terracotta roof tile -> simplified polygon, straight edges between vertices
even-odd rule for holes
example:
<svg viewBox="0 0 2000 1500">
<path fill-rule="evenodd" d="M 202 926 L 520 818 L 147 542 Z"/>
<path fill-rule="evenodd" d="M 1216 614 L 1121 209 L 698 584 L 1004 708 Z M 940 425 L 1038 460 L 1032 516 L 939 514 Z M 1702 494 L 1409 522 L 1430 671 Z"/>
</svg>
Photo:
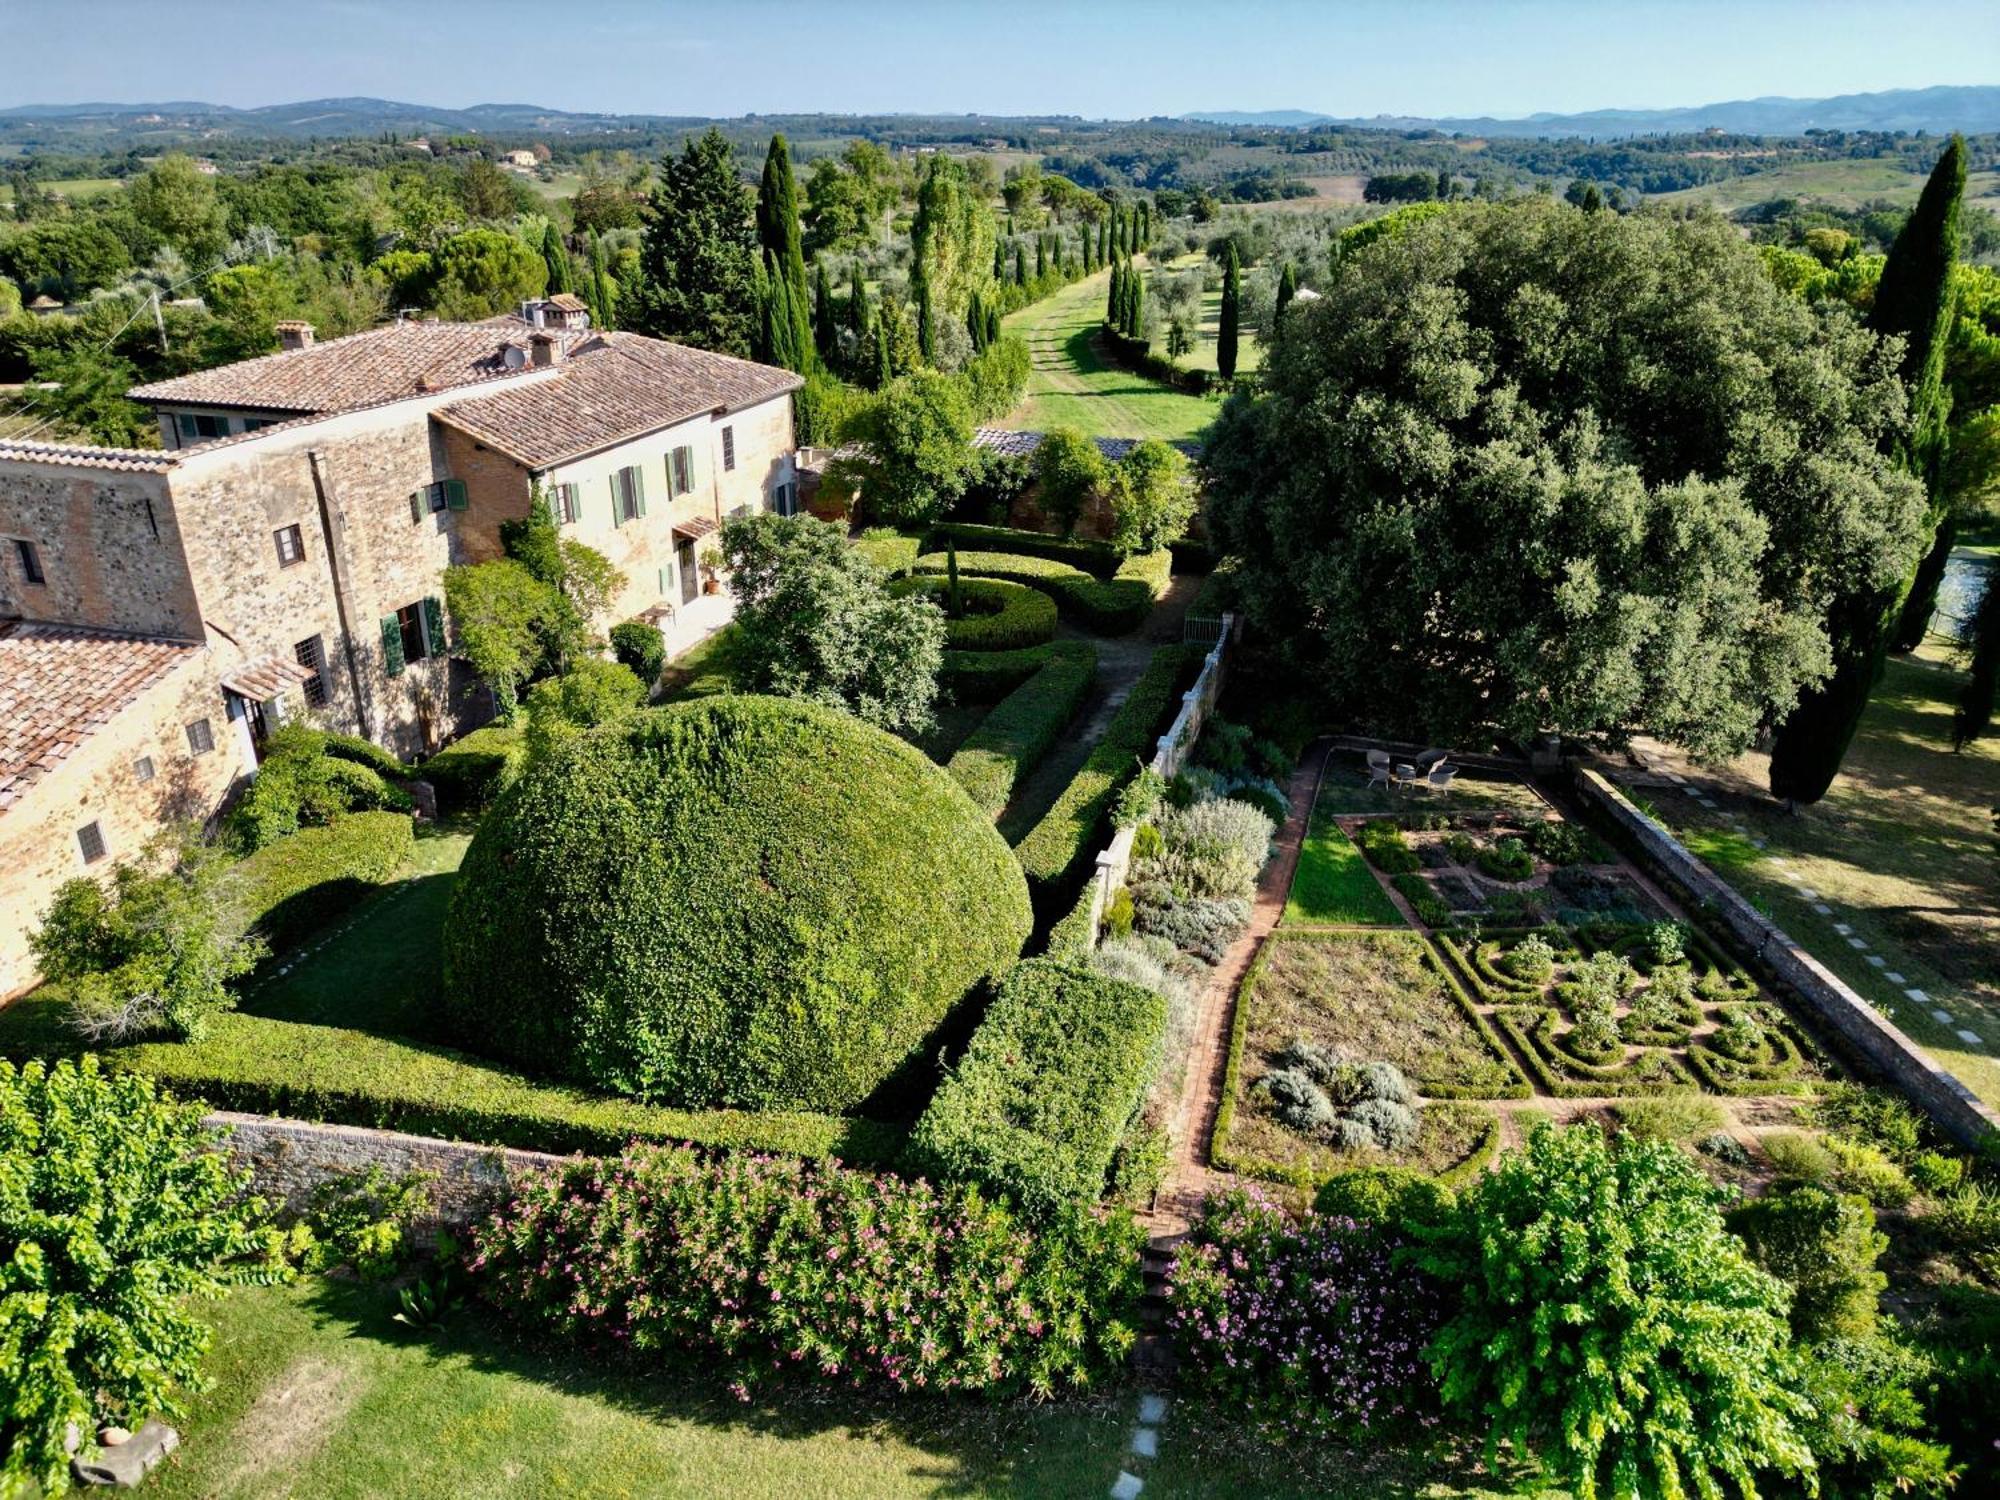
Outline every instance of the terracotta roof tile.
<svg viewBox="0 0 2000 1500">
<path fill-rule="evenodd" d="M 974 430 L 972 442 L 974 447 L 995 451 L 1010 457 L 1027 457 L 1035 452 L 1043 438 L 1043 432 L 984 427 Z M 1111 437 L 1097 436 L 1092 439 L 1105 459 L 1112 462 L 1120 460 L 1141 440 L 1127 437 Z M 1198 458 L 1201 451 L 1200 443 L 1191 440 L 1175 440 L 1170 444 L 1191 458 Z"/>
<path fill-rule="evenodd" d="M 96 731 L 163 678 L 205 648 L 192 643 L 60 624 L 15 621 L 0 623 L 0 817 L 22 800 L 37 781 L 54 771 Z"/>
<path fill-rule="evenodd" d="M 786 370 L 632 334 L 596 334 L 558 365 L 558 378 L 523 384 L 438 409 L 437 418 L 534 470 L 544 468 L 710 411 L 730 411 L 789 392 L 803 384 L 799 376 Z"/>
<path fill-rule="evenodd" d="M 131 396 L 141 402 L 202 405 L 304 413 L 345 411 L 430 391 L 442 391 L 521 371 L 521 364 L 508 365 L 504 351 L 510 344 L 526 353 L 530 329 L 517 319 L 497 319 L 487 324 L 403 321 L 294 350 L 267 355 L 133 388 Z M 556 335 L 567 344 L 582 342 L 591 335 L 578 329 Z"/>
<path fill-rule="evenodd" d="M 0 460 L 101 468 L 129 472 L 167 472 L 175 465 L 175 454 L 161 450 L 116 449 L 92 446 L 0 439 Z"/>
</svg>

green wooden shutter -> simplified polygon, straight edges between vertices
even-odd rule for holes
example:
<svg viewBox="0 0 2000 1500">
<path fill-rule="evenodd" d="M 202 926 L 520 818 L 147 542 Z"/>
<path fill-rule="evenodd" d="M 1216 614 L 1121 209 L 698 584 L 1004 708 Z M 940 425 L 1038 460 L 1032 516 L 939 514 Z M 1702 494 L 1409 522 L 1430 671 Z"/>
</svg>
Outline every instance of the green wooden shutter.
<svg viewBox="0 0 2000 1500">
<path fill-rule="evenodd" d="M 395 614 L 383 616 L 380 623 L 385 672 L 391 678 L 399 676 L 405 668 L 400 622 Z"/>
<path fill-rule="evenodd" d="M 669 569 L 663 567 L 658 570 L 658 597 L 665 599 L 670 597 L 669 590 Z"/>
<path fill-rule="evenodd" d="M 467 492 L 463 481 L 456 479 L 447 479 L 445 485 L 447 507 L 452 510 L 463 510 L 467 508 Z"/>
<path fill-rule="evenodd" d="M 425 512 L 424 494 L 421 490 L 412 491 L 409 497 L 412 521 L 413 525 L 420 523 Z"/>
<path fill-rule="evenodd" d="M 636 516 L 642 517 L 646 514 L 643 479 L 643 470 L 635 466 L 628 471 L 630 472 L 635 505 L 634 506 Z"/>
<path fill-rule="evenodd" d="M 625 470 L 615 472 L 611 477 L 610 487 L 614 527 L 621 526 L 623 522 Z"/>
<path fill-rule="evenodd" d="M 422 605 L 427 637 L 428 655 L 441 657 L 446 651 L 446 641 L 444 617 L 441 601 L 434 596 L 424 598 Z"/>
</svg>

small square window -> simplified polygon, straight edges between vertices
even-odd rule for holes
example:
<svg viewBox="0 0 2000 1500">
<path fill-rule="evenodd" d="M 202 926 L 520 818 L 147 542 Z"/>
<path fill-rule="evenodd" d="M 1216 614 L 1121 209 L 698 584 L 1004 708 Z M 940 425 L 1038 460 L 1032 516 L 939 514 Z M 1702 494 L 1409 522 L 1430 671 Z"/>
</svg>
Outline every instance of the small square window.
<svg viewBox="0 0 2000 1500">
<path fill-rule="evenodd" d="M 45 576 L 36 547 L 31 541 L 24 539 L 16 539 L 14 545 L 19 563 L 25 580 L 28 584 L 39 586 L 45 584 Z"/>
<path fill-rule="evenodd" d="M 736 462 L 735 447 L 732 426 L 723 426 L 721 436 L 723 468 L 726 472 L 735 470 Z"/>
<path fill-rule="evenodd" d="M 580 519 L 579 486 L 573 483 L 555 485 L 549 492 L 550 512 L 557 525 L 572 524 Z"/>
<path fill-rule="evenodd" d="M 295 524 L 280 528 L 274 534 L 277 552 L 281 567 L 288 567 L 303 561 L 304 557 L 301 527 Z"/>
<path fill-rule="evenodd" d="M 328 696 L 323 639 L 317 634 L 295 644 L 295 658 L 301 666 L 310 670 L 314 674 L 302 684 L 302 694 L 307 704 L 314 707 L 325 706 Z"/>
<path fill-rule="evenodd" d="M 134 762 L 133 769 L 136 779 L 141 783 L 147 783 L 154 779 L 156 774 L 156 767 L 153 758 L 149 756 L 141 756 Z"/>
<path fill-rule="evenodd" d="M 86 864 L 92 864 L 105 857 L 107 849 L 99 824 L 94 821 L 77 829 L 77 838 L 82 858 Z"/>
<path fill-rule="evenodd" d="M 186 734 L 191 754 L 196 756 L 211 752 L 214 748 L 211 726 L 208 718 L 201 718 L 186 725 Z"/>
</svg>

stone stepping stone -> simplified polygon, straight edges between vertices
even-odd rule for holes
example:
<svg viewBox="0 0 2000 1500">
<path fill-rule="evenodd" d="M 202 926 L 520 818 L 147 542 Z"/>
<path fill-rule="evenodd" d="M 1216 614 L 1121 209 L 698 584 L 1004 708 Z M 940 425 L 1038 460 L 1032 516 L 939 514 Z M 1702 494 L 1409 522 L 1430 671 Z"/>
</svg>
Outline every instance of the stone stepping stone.
<svg viewBox="0 0 2000 1500">
<path fill-rule="evenodd" d="M 1905 983 L 1905 976 L 1898 972 L 1890 971 L 1884 974 L 1885 980 L 1892 984 L 1900 986 Z"/>
<path fill-rule="evenodd" d="M 1139 1419 L 1141 1423 L 1151 1426 L 1157 1426 L 1163 1419 L 1168 1407 L 1167 1398 L 1157 1393 L 1142 1393 L 1139 1399 Z"/>
<path fill-rule="evenodd" d="M 1846 939 L 1850 947 L 1858 951 L 1865 951 L 1868 946 L 1867 942 L 1863 939 L 1851 936 Z"/>
<path fill-rule="evenodd" d="M 1814 902 L 1811 909 L 1817 914 L 1822 916 L 1830 915 L 1832 910 L 1831 906 L 1823 902 Z"/>
<path fill-rule="evenodd" d="M 1982 1045 L 1982 1039 L 1977 1033 L 1968 1029 L 1960 1028 L 1955 1032 L 1958 1038 L 1969 1045 L 1976 1046 Z"/>
<path fill-rule="evenodd" d="M 1751 836 L 1748 842 L 1755 848 L 1761 850 L 1767 847 L 1767 841 L 1761 837 Z"/>
<path fill-rule="evenodd" d="M 1928 1005 L 1931 999 L 1923 989 L 1911 987 L 1904 990 L 1907 998 L 1920 1004 Z"/>
<path fill-rule="evenodd" d="M 1853 930 L 1849 924 L 1844 923 L 1833 923 L 1833 932 L 1844 937 L 1852 935 Z"/>
<path fill-rule="evenodd" d="M 1934 1009 L 1931 1013 L 1934 1019 L 1943 1024 L 1949 1024 L 1955 1019 L 1951 1012 L 1941 1009 Z"/>
<path fill-rule="evenodd" d="M 1131 1441 L 1131 1451 L 1136 1456 L 1149 1459 L 1156 1458 L 1158 1454 L 1158 1433 L 1156 1428 L 1148 1426 L 1141 1426 L 1134 1431 Z"/>
<path fill-rule="evenodd" d="M 1143 1489 L 1143 1481 L 1137 1476 L 1122 1470 L 1110 1489 L 1111 1500 L 1137 1500 Z"/>
<path fill-rule="evenodd" d="M 1867 957 L 1867 962 L 1873 967 L 1880 969 L 1886 967 L 1886 959 L 1880 955 L 1870 953 Z"/>
<path fill-rule="evenodd" d="M 1819 903 L 1821 898 L 1818 892 L 1807 886 L 1801 885 L 1796 888 L 1802 899 L 1812 903 Z"/>
</svg>

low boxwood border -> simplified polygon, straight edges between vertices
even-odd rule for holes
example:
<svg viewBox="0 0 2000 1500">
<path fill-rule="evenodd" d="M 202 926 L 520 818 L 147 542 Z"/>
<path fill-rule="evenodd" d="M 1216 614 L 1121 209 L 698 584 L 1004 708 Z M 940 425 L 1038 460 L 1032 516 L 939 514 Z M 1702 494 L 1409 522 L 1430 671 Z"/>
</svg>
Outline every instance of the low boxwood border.
<svg viewBox="0 0 2000 1500">
<path fill-rule="evenodd" d="M 940 687 L 958 704 L 995 704 L 1053 660 L 1062 641 L 1005 651 L 981 651 L 945 650 L 939 678 Z"/>
<path fill-rule="evenodd" d="M 1530 1005 L 1501 1007 L 1495 1011 L 1499 1025 L 1516 1044 L 1543 1091 L 1556 1098 L 1627 1097 L 1671 1094 L 1698 1090 L 1694 1076 L 1669 1052 L 1655 1050 L 1613 1066 L 1598 1067 L 1585 1064 L 1556 1049 L 1552 1035 L 1561 1018 L 1555 1007 Z M 1634 1080 L 1629 1076 L 1645 1056 L 1657 1056 L 1670 1077 L 1663 1080 Z"/>
<path fill-rule="evenodd" d="M 922 552 L 943 552 L 949 540 L 962 549 L 1037 557 L 1068 564 L 1101 577 L 1108 577 L 1119 567 L 1119 553 L 1107 543 L 1059 536 L 1020 528 L 992 526 L 965 522 L 941 522 L 932 526 L 922 539 Z"/>
<path fill-rule="evenodd" d="M 982 810 L 995 818 L 1006 807 L 1018 782 L 1039 763 L 1059 738 L 1090 691 L 1096 675 L 1096 650 L 1086 642 L 1064 642 L 1065 650 L 1055 653 L 1047 664 L 995 706 L 953 754 L 946 768 Z"/>
<path fill-rule="evenodd" d="M 526 754 L 524 726 L 492 724 L 465 735 L 428 759 L 416 774 L 434 786 L 441 810 L 483 809 L 515 775 Z"/>
<path fill-rule="evenodd" d="M 1757 1011 L 1775 1055 L 1766 1063 L 1742 1063 L 1712 1046 L 1712 1033 L 1686 1043 L 1686 1060 L 1689 1070 L 1713 1093 L 1741 1097 L 1813 1093 L 1816 1080 L 1801 1073 L 1811 1064 L 1807 1046 L 1789 1020 L 1774 1003 L 1761 1001 L 1716 1004 L 1713 1008 L 1719 1021 L 1726 1021 L 1729 1015 L 1747 1006 Z"/>
<path fill-rule="evenodd" d="M 960 590 L 969 612 L 956 619 L 946 618 L 947 648 L 956 650 L 979 651 L 1010 650 L 1047 643 L 1055 634 L 1058 610 L 1052 597 L 1039 590 L 1003 579 L 984 577 L 960 577 Z M 930 574 L 897 579 L 888 586 L 892 595 L 922 594 L 941 608 L 946 607 L 950 581 Z"/>
<path fill-rule="evenodd" d="M 1038 589 L 1052 596 L 1062 613 L 1096 634 L 1126 635 L 1144 622 L 1164 582 L 1156 586 L 1153 578 L 1171 568 L 1170 553 L 1141 554 L 1127 560 L 1114 578 L 1105 581 L 1074 565 L 1033 556 L 1000 552 L 972 551 L 958 553 L 957 562 L 961 576 L 996 577 Z M 931 552 L 918 559 L 912 572 L 921 575 L 945 575 L 950 568 L 946 554 Z"/>
<path fill-rule="evenodd" d="M 888 1166 L 899 1160 L 907 1129 L 897 1124 L 807 1112 L 682 1111 L 656 1107 L 541 1081 L 453 1050 L 352 1030 L 232 1013 L 213 1018 L 208 1036 L 198 1043 L 147 1043 L 105 1053 L 108 1065 L 153 1076 L 184 1097 L 199 1097 L 215 1107 L 552 1152 L 615 1153 L 634 1139 L 767 1151 L 813 1158 L 834 1157 L 858 1165 Z"/>
</svg>

